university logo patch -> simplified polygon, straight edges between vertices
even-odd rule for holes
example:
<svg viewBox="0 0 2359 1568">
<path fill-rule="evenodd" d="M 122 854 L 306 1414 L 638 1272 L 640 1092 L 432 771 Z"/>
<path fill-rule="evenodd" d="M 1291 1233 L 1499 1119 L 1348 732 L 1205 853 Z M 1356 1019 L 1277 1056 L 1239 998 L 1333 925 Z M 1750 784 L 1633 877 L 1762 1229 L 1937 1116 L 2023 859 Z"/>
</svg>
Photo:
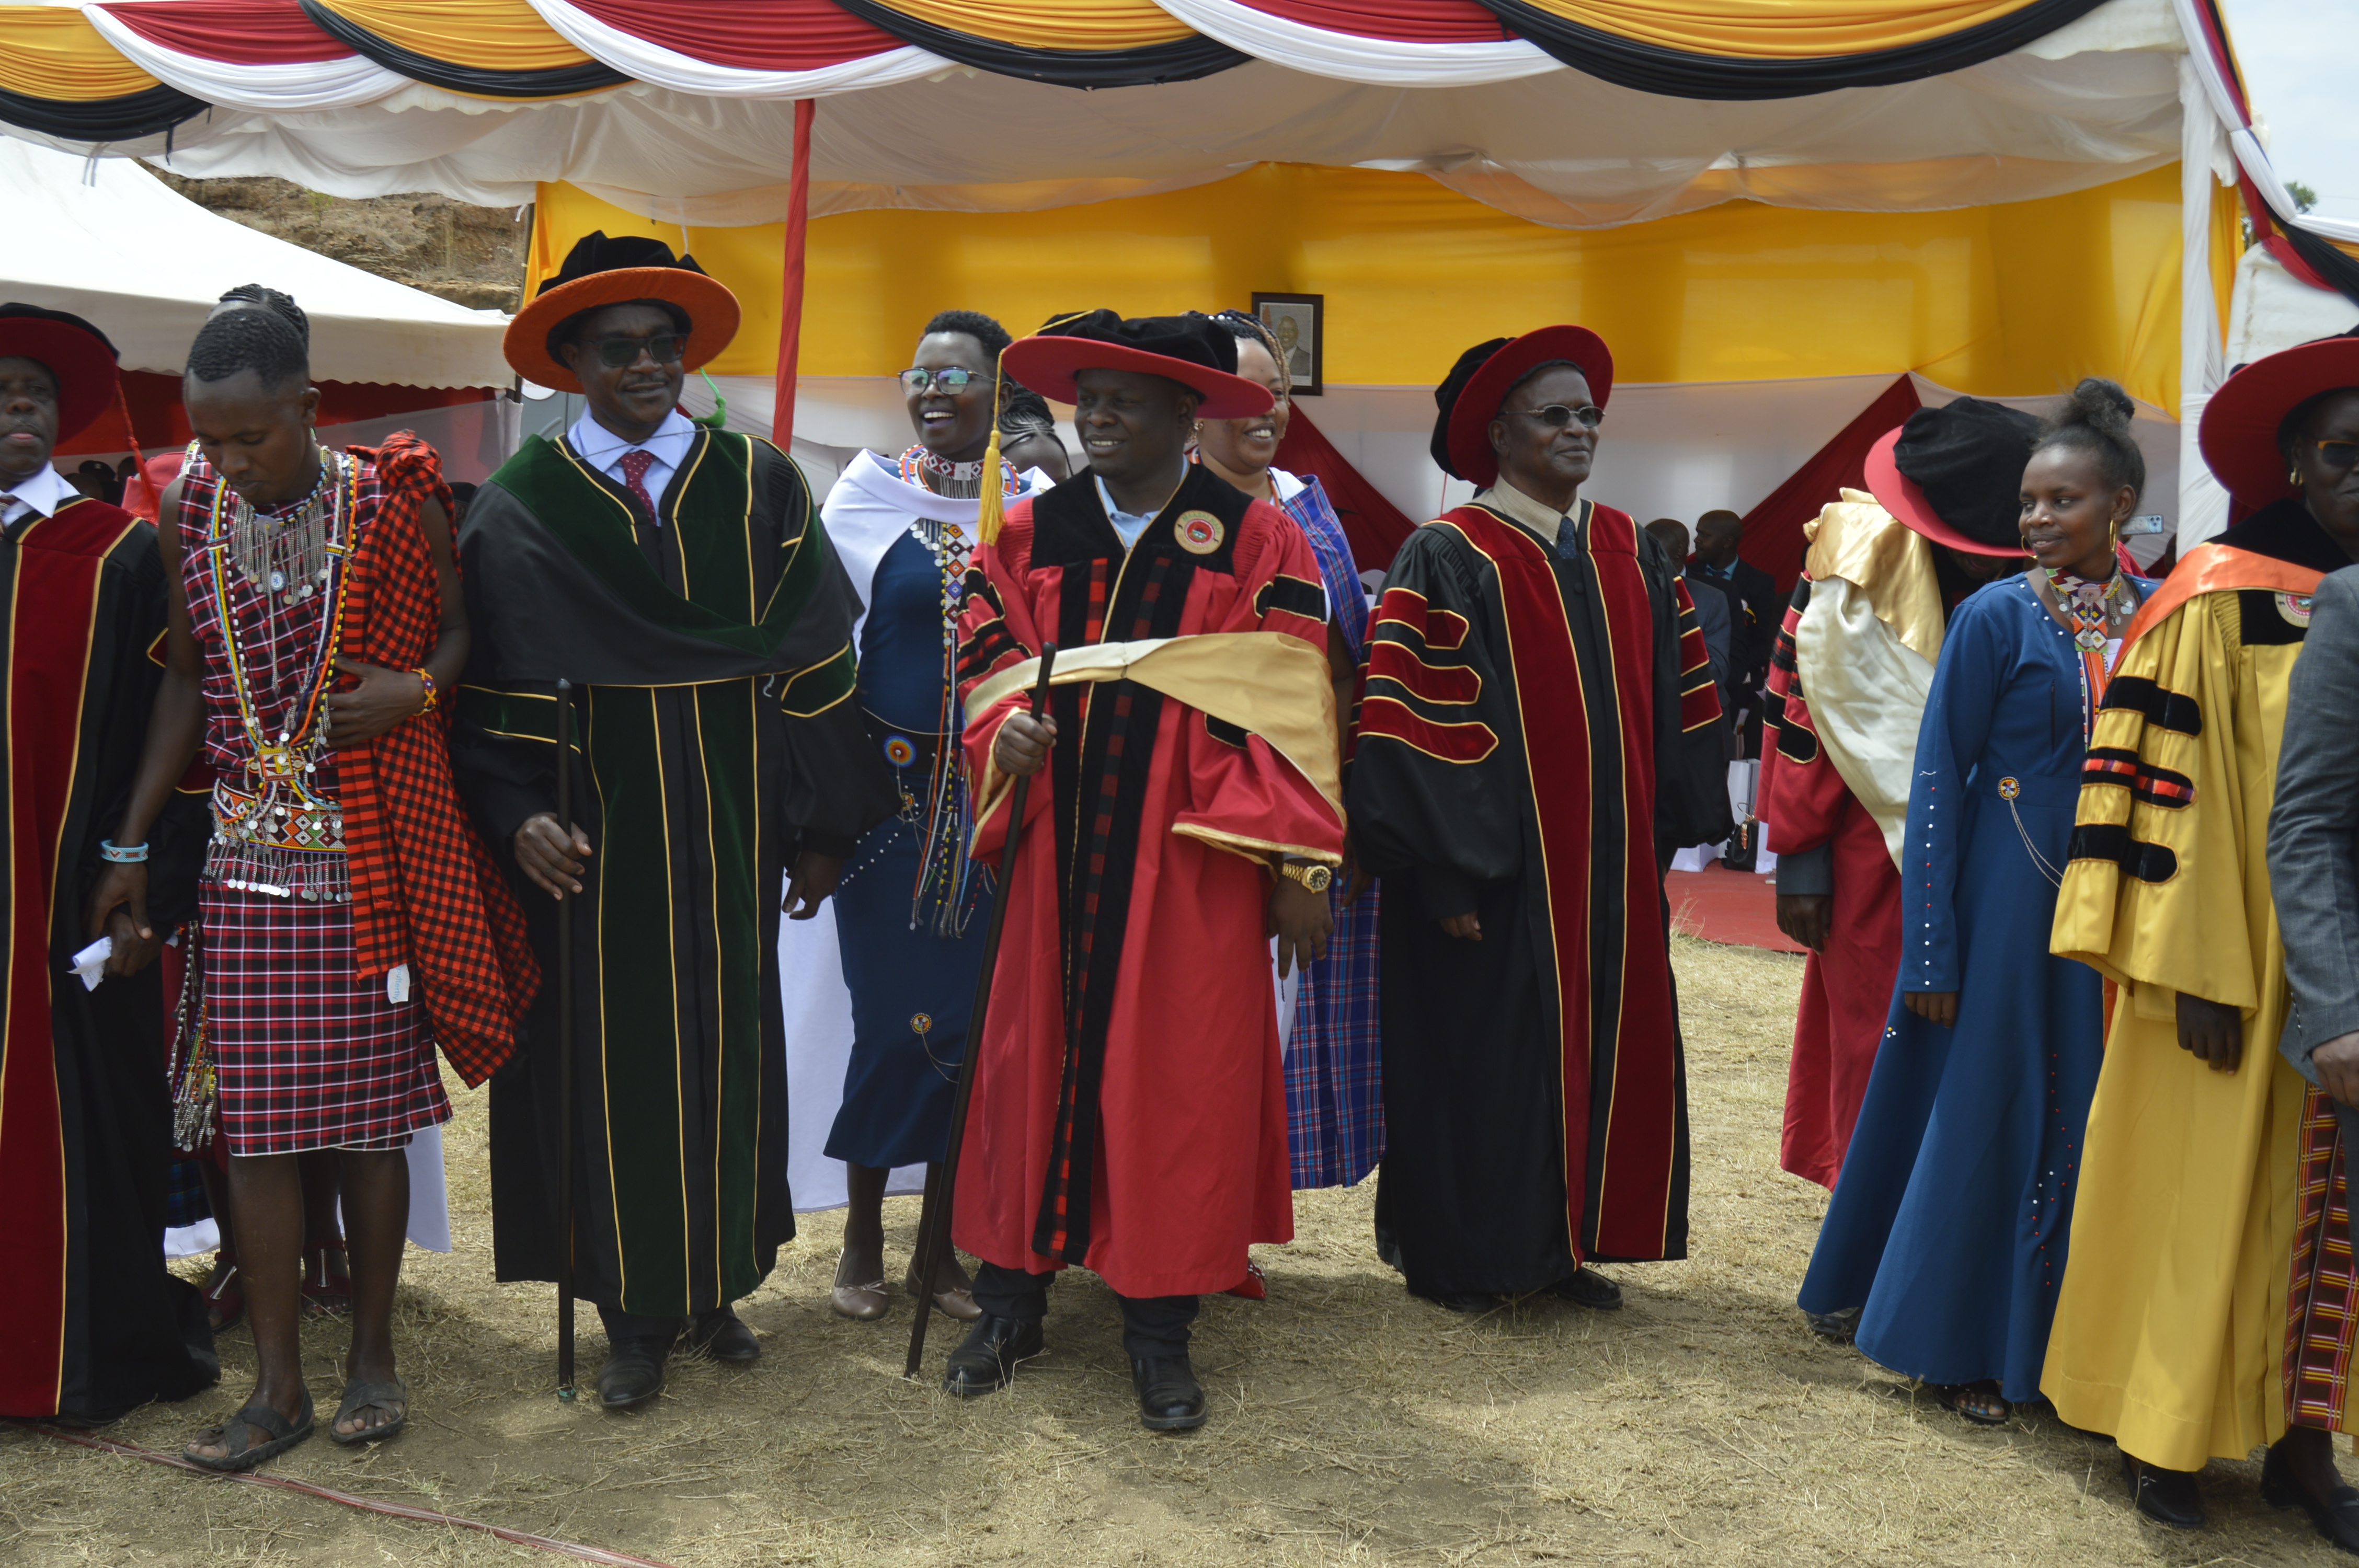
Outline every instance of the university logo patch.
<svg viewBox="0 0 2359 1568">
<path fill-rule="evenodd" d="M 2311 621 L 2313 596 L 2294 594 L 2281 591 L 2274 593 L 2275 603 L 2280 617 L 2288 623 L 2306 632 Z"/>
<path fill-rule="evenodd" d="M 1219 548 L 1224 537 L 1224 528 L 1220 520 L 1210 513 L 1200 510 L 1190 510 L 1180 516 L 1175 524 L 1175 535 L 1181 548 L 1198 556 L 1208 555 Z"/>
</svg>

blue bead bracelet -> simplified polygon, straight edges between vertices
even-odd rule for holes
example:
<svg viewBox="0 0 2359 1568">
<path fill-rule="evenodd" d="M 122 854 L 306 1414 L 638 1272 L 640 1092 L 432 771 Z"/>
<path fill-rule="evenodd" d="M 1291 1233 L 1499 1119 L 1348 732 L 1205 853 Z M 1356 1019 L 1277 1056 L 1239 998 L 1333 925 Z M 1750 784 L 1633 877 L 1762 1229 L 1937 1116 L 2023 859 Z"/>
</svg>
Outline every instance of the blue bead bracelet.
<svg viewBox="0 0 2359 1568">
<path fill-rule="evenodd" d="M 103 839 L 100 846 L 102 859 L 107 862 L 122 864 L 139 864 L 147 860 L 149 853 L 147 843 L 127 847 L 118 847 L 109 840 Z"/>
</svg>

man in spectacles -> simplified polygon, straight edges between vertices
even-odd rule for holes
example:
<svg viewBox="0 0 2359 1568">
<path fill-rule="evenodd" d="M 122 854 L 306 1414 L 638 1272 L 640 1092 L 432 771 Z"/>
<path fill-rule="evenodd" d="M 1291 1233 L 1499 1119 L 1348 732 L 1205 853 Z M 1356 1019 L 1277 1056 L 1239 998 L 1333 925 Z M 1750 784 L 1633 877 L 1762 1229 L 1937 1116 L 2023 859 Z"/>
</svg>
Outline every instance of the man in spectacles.
<svg viewBox="0 0 2359 1568">
<path fill-rule="evenodd" d="M 476 817 L 517 881 L 544 977 L 518 1055 L 495 1082 L 491 1108 L 496 1271 L 502 1281 L 557 1279 L 560 1129 L 574 1118 L 576 1292 L 598 1307 L 611 1344 L 597 1391 L 610 1410 L 639 1405 L 660 1392 L 676 1339 L 731 1364 L 756 1360 L 759 1344 L 730 1306 L 759 1285 L 794 1229 L 786 1170 L 786 1061 L 778 996 L 778 888 L 796 919 L 817 914 L 855 839 L 898 804 L 851 696 L 857 600 L 794 461 L 766 441 L 695 426 L 677 409 L 683 380 L 734 336 L 739 310 L 731 291 L 657 241 L 590 235 L 509 327 L 504 350 L 519 375 L 585 396 L 589 409 L 559 443 L 532 439 L 476 492 L 459 536 L 474 648 L 458 701 L 452 763 Z M 560 1100 L 555 909 L 573 899 L 575 1102 Z M 556 680 L 572 682 L 573 821 L 556 817 Z"/>
<path fill-rule="evenodd" d="M 1480 488 L 1473 502 L 1414 532 L 1394 557 L 1372 635 L 1348 807 L 1362 865 L 1388 881 L 1383 935 L 1384 1087 L 1387 1143 L 1375 1209 L 1379 1247 L 1415 1294 L 1463 1313 L 1542 1292 L 1593 1310 L 1618 1307 L 1621 1289 L 1586 1264 L 1685 1256 L 1688 1172 L 1684 1072 L 1661 892 L 1662 847 L 1717 842 L 1730 833 L 1716 699 L 1701 631 L 1679 589 L 1679 563 L 1627 514 L 1582 498 L 1612 380 L 1612 354 L 1593 332 L 1562 325 L 1469 350 L 1438 392 L 1435 461 Z"/>
</svg>

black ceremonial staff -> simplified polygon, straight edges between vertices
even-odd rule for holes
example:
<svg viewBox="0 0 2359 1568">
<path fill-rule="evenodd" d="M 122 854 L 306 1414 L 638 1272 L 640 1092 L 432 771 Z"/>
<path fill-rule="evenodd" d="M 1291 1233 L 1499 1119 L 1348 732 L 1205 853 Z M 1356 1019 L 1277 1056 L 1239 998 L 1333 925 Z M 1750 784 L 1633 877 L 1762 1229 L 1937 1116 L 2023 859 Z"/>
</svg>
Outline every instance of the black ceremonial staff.
<svg viewBox="0 0 2359 1568">
<path fill-rule="evenodd" d="M 947 1235 L 961 1152 L 1009 894 L 1033 773 L 1016 778 L 1010 797 L 1008 825 L 997 869 L 993 900 L 953 1099 L 940 1179 L 929 1189 L 921 1211 L 919 1243 L 922 1276 L 905 1368 L 905 1378 L 915 1379 L 919 1372 L 938 1281 L 940 1250 L 936 1238 Z M 1043 644 L 1038 680 L 1030 694 L 1029 716 L 1037 720 L 1044 712 L 1057 652 L 1055 643 Z"/>
<path fill-rule="evenodd" d="M 560 1249 L 558 1292 L 558 1392 L 560 1400 L 571 1402 L 576 1398 L 574 1318 L 575 1314 L 574 1140 L 575 1052 L 572 921 L 573 895 L 569 890 L 557 900 L 556 925 L 560 1082 L 559 1156 L 560 1170 L 558 1220 Z M 574 824 L 571 808 L 572 687 L 568 680 L 556 681 L 556 816 L 570 845 Z"/>
</svg>

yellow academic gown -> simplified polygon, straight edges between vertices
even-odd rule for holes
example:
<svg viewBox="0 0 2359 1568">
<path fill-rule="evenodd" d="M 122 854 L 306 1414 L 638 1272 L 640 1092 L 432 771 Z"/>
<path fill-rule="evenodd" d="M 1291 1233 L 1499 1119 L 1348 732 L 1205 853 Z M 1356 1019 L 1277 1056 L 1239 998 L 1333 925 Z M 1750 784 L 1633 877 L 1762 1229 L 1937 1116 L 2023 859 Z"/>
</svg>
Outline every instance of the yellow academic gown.
<svg viewBox="0 0 2359 1568">
<path fill-rule="evenodd" d="M 2267 872 L 2266 842 L 2290 674 L 2301 642 L 2247 640 L 2241 630 L 2255 590 L 2273 590 L 2287 624 L 2307 623 L 2307 593 L 2319 573 L 2248 552 L 2209 546 L 2191 554 L 2133 627 L 2099 717 L 2052 933 L 2052 951 L 2090 963 L 2120 986 L 2089 1122 L 2069 1256 L 2040 1386 L 2067 1423 L 2114 1435 L 2122 1450 L 2155 1466 L 2192 1472 L 2210 1456 L 2242 1458 L 2287 1430 L 2282 1373 L 2290 1266 L 2298 1211 L 2298 1141 L 2308 1086 L 2276 1049 L 2289 1003 L 2285 962 Z M 2179 1046 L 2174 1009 L 2179 989 L 2241 1010 L 2245 1051 L 2234 1074 L 2217 1072 Z"/>
</svg>

